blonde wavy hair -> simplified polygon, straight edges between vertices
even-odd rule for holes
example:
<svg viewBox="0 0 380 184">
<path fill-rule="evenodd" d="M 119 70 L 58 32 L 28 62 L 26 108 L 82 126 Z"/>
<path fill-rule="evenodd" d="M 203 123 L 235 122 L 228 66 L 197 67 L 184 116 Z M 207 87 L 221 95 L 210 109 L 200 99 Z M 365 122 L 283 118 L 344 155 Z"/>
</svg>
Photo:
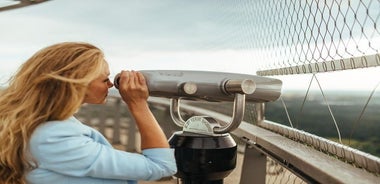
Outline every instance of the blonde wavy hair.
<svg viewBox="0 0 380 184">
<path fill-rule="evenodd" d="M 14 76 L 10 79 L 8 87 L 0 92 L 0 183 L 9 184 L 25 184 L 25 173 L 37 166 L 28 152 L 28 143 L 31 135 L 38 125 L 50 120 L 63 120 L 69 118 L 79 109 L 82 104 L 88 84 L 100 75 L 106 64 L 103 53 L 100 49 L 88 43 L 72 42 L 64 42 L 49 46 L 37 52 L 22 65 Z"/>
</svg>

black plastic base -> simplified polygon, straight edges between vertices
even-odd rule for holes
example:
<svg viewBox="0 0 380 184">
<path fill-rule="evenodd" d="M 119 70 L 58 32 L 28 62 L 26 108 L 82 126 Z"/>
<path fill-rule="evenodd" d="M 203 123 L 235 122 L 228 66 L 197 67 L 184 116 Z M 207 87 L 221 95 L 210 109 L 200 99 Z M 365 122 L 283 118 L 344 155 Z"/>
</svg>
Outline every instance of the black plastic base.
<svg viewBox="0 0 380 184">
<path fill-rule="evenodd" d="M 222 184 L 224 178 L 230 174 L 236 166 L 237 150 L 237 146 L 232 137 L 228 134 L 223 134 L 214 136 L 180 132 L 175 132 L 169 140 L 169 144 L 175 149 L 175 154 L 178 170 L 176 177 L 180 178 L 184 184 Z"/>
</svg>

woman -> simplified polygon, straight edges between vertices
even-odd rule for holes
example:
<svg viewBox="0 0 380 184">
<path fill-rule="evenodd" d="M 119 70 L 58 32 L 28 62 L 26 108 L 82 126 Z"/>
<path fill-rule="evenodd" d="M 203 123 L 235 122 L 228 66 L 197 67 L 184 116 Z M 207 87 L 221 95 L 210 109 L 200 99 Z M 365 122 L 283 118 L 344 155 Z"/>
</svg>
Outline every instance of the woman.
<svg viewBox="0 0 380 184">
<path fill-rule="evenodd" d="M 148 91 L 144 77 L 141 73 L 132 71 L 121 71 L 119 92 L 134 118 L 141 135 L 141 144 L 142 154 L 130 153 L 114 149 L 99 132 L 81 123 L 73 116 L 83 103 L 100 104 L 105 103 L 108 91 L 113 85 L 109 79 L 109 70 L 108 65 L 101 50 L 94 46 L 86 43 L 64 42 L 47 47 L 39 51 L 23 64 L 10 82 L 8 87 L 0 93 L 0 183 L 11 184 L 19 183 L 42 184 L 46 183 L 65 184 L 96 184 L 137 183 L 137 180 L 155 180 L 165 176 L 173 175 L 176 171 L 174 152 L 169 147 L 166 137 L 147 105 Z"/>
</svg>

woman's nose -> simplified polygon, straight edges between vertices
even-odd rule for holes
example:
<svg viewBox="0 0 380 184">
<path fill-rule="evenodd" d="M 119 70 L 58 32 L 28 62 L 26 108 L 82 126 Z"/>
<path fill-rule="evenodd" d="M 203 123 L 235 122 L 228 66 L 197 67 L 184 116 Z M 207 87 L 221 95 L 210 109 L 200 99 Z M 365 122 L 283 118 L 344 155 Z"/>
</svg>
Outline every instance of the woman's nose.
<svg viewBox="0 0 380 184">
<path fill-rule="evenodd" d="M 108 83 L 108 88 L 110 88 L 114 86 L 114 85 L 110 80 Z"/>
</svg>

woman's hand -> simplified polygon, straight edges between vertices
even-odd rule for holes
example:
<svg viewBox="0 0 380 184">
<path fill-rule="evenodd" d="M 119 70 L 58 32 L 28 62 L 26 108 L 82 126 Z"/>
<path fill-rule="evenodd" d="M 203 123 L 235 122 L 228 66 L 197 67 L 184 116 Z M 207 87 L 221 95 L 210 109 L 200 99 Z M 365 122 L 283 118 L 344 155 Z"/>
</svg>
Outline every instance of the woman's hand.
<svg viewBox="0 0 380 184">
<path fill-rule="evenodd" d="M 148 88 L 146 84 L 146 81 L 142 73 L 134 71 L 122 71 L 120 75 L 119 84 L 119 92 L 127 105 L 132 115 L 139 130 L 141 138 L 141 149 L 156 148 L 170 148 L 166 137 L 160 126 L 152 113 L 149 108 L 147 101 L 149 94 Z"/>
<path fill-rule="evenodd" d="M 135 71 L 123 71 L 120 73 L 119 86 L 119 92 L 124 102 L 127 103 L 129 107 L 142 103 L 146 102 L 149 96 L 148 88 L 146 84 L 146 81 L 142 73 Z"/>
</svg>

